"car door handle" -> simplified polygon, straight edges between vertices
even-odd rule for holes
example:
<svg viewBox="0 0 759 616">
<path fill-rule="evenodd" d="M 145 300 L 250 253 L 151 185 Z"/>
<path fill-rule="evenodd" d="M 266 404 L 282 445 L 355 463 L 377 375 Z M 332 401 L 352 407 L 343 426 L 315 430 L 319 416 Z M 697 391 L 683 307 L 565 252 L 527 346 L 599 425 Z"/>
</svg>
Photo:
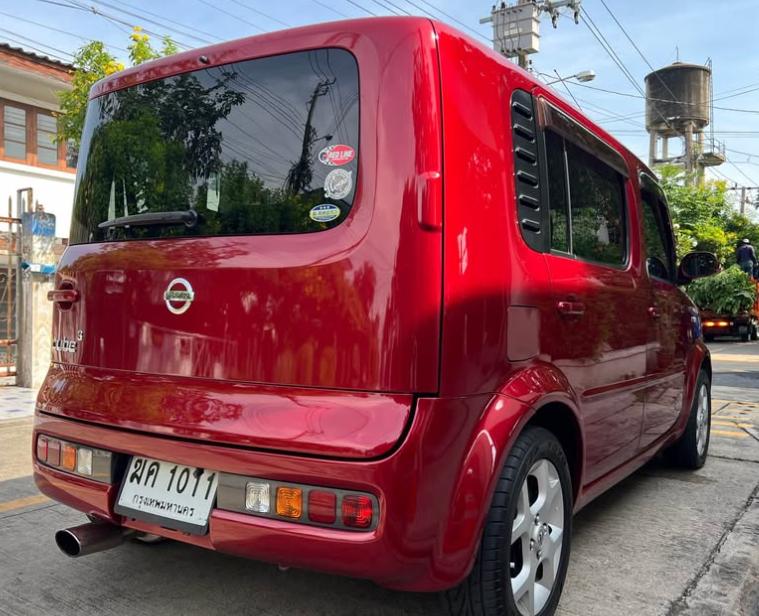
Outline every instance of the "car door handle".
<svg viewBox="0 0 759 616">
<path fill-rule="evenodd" d="M 585 306 L 582 302 L 562 300 L 557 303 L 557 308 L 560 313 L 565 316 L 582 316 L 585 312 Z"/>
<path fill-rule="evenodd" d="M 656 306 L 652 306 L 648 308 L 648 313 L 651 318 L 655 319 L 659 319 L 661 316 L 661 314 L 659 310 Z"/>
<path fill-rule="evenodd" d="M 65 288 L 63 289 L 58 289 L 48 292 L 47 297 L 49 301 L 62 304 L 70 304 L 79 300 L 79 293 L 77 290 L 69 288 Z"/>
</svg>

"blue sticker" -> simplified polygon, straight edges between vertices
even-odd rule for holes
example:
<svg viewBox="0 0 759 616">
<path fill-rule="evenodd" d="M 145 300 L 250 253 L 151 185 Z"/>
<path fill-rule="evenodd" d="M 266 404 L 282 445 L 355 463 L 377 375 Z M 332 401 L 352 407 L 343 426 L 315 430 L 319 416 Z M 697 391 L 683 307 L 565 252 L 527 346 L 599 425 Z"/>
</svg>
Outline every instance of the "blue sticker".
<svg viewBox="0 0 759 616">
<path fill-rule="evenodd" d="M 314 221 L 323 223 L 330 222 L 338 218 L 341 213 L 340 208 L 331 204 L 323 204 L 312 207 L 309 213 L 309 217 Z"/>
</svg>

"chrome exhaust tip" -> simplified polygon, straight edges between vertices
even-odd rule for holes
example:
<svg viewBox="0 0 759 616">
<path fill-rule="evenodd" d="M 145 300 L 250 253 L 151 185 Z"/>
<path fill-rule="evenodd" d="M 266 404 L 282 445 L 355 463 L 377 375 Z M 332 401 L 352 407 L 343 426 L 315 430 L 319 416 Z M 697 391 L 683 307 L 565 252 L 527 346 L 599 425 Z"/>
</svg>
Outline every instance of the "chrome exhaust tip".
<svg viewBox="0 0 759 616">
<path fill-rule="evenodd" d="M 136 531 L 104 522 L 91 522 L 83 525 L 60 530 L 55 533 L 55 542 L 59 549 L 68 556 L 74 558 L 113 548 L 121 545 L 126 538 L 133 535 Z"/>
</svg>

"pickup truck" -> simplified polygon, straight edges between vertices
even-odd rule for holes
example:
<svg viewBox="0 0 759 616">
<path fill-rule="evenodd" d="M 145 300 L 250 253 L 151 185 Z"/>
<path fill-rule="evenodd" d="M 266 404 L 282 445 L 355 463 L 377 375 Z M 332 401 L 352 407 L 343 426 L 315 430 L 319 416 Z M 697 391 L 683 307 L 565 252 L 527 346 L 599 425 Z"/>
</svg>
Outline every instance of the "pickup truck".
<svg viewBox="0 0 759 616">
<path fill-rule="evenodd" d="M 757 286 L 757 298 L 752 307 L 746 311 L 740 311 L 734 314 L 719 314 L 703 308 L 700 313 L 704 335 L 704 339 L 708 342 L 713 340 L 717 336 L 731 336 L 740 337 L 743 342 L 759 340 L 759 282 L 754 278 L 754 282 Z"/>
</svg>

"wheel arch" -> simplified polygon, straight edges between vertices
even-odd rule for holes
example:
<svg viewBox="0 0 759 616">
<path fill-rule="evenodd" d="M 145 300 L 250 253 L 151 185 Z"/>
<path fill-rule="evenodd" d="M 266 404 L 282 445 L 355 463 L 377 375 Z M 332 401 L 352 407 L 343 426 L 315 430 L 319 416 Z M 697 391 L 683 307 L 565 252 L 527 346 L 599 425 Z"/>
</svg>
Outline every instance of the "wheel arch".
<svg viewBox="0 0 759 616">
<path fill-rule="evenodd" d="M 532 365 L 513 375 L 499 392 L 490 399 L 479 418 L 460 468 L 450 503 L 449 517 L 439 538 L 440 559 L 437 563 L 460 581 L 468 574 L 475 560 L 483 528 L 503 466 L 519 435 L 529 426 L 540 426 L 550 431 L 559 440 L 567 456 L 572 484 L 573 502 L 577 502 L 581 490 L 584 467 L 584 436 L 575 394 L 563 373 L 549 364 Z M 468 560 L 462 562 L 462 556 Z"/>
</svg>

